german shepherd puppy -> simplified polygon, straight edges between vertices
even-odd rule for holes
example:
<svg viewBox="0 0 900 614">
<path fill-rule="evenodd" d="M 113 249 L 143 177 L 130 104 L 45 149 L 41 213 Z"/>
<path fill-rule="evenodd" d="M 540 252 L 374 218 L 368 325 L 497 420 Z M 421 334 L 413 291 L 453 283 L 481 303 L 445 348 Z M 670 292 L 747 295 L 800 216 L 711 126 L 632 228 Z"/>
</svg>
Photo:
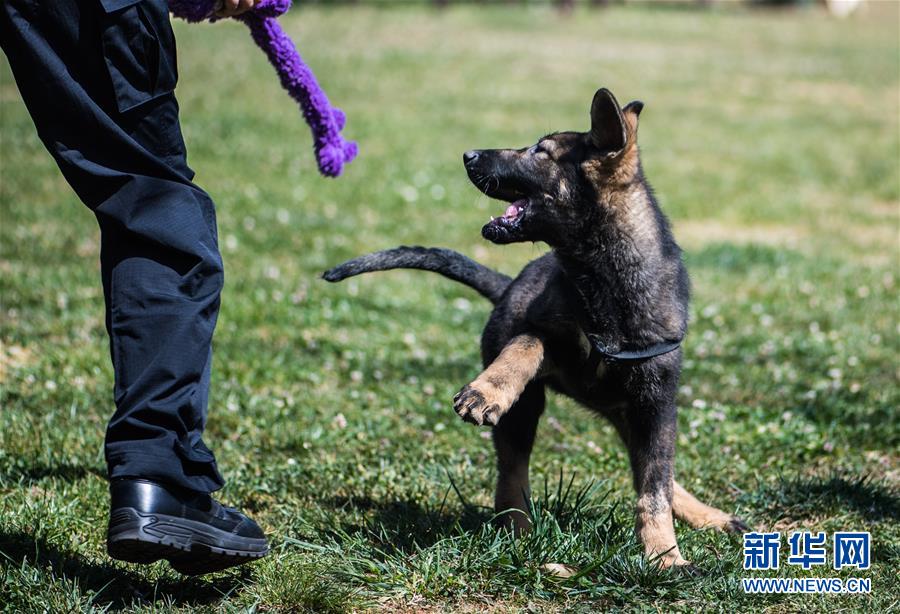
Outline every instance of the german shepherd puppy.
<svg viewBox="0 0 900 614">
<path fill-rule="evenodd" d="M 482 236 L 497 244 L 530 241 L 545 241 L 553 250 L 528 264 L 514 281 L 451 250 L 402 247 L 356 258 L 326 272 L 323 278 L 333 282 L 366 272 L 399 268 L 428 269 L 469 285 L 496 304 L 482 335 L 483 372 L 453 397 L 454 408 L 460 417 L 477 425 L 492 425 L 498 466 L 495 507 L 507 524 L 518 531 L 528 528 L 529 458 L 548 387 L 567 395 L 610 420 L 627 446 L 637 495 L 636 531 L 647 555 L 664 567 L 688 565 L 679 552 L 674 531 L 673 515 L 693 526 L 735 531 L 749 530 L 740 519 L 700 502 L 673 479 L 676 432 L 676 400 L 682 357 L 679 345 L 687 326 L 689 282 L 680 249 L 642 171 L 637 144 L 638 118 L 644 104 L 636 100 L 621 108 L 610 91 L 601 88 L 592 99 L 590 131 L 550 133 L 528 148 L 468 151 L 462 156 L 470 180 L 487 196 L 508 202 L 505 212 L 482 227 Z"/>
</svg>

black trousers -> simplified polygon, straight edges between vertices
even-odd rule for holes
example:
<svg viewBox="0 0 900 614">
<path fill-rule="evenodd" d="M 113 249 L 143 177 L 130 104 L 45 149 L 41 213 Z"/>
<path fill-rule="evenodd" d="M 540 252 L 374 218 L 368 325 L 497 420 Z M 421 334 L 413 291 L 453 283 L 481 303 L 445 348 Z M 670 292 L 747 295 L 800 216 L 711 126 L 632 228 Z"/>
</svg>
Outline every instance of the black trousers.
<svg viewBox="0 0 900 614">
<path fill-rule="evenodd" d="M 194 173 L 187 164 L 174 90 L 177 79 L 175 45 L 165 0 L 3 0 L 0 4 L 0 40 L 19 89 L 42 140 L 75 192 L 95 215 L 101 229 L 101 271 L 112 360 L 115 373 L 115 412 L 107 428 L 105 450 L 110 477 L 146 477 L 207 493 L 223 486 L 213 455 L 200 438 L 205 425 L 211 366 L 211 342 L 218 312 L 223 279 L 213 201 L 192 182 Z"/>
</svg>

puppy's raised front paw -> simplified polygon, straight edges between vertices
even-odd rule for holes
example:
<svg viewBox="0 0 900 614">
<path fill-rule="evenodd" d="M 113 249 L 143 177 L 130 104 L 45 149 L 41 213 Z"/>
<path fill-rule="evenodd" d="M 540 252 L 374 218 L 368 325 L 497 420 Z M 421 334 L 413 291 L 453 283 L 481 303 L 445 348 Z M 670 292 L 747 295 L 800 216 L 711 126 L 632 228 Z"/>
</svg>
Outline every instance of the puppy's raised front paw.
<svg viewBox="0 0 900 614">
<path fill-rule="evenodd" d="M 465 421 L 478 425 L 496 425 L 502 414 L 499 404 L 490 402 L 489 396 L 477 388 L 472 383 L 462 388 L 453 399 L 455 412 Z"/>
</svg>

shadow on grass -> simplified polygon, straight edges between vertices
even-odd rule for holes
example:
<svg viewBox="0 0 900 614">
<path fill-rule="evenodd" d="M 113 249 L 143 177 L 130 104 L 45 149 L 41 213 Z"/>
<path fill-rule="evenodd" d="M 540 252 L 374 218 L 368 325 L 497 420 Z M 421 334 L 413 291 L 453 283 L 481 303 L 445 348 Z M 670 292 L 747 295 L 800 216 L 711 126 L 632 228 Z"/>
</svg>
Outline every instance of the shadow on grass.
<svg viewBox="0 0 900 614">
<path fill-rule="evenodd" d="M 90 561 L 76 554 L 62 550 L 43 539 L 24 532 L 11 532 L 0 529 L 0 560 L 6 566 L 22 566 L 23 562 L 28 566 L 45 571 L 49 569 L 55 577 L 77 584 L 83 594 L 94 593 L 91 604 L 113 610 L 123 609 L 138 604 L 162 603 L 175 606 L 197 606 L 215 603 L 240 589 L 249 570 L 245 567 L 226 576 L 219 576 L 212 579 L 187 578 L 181 579 L 165 578 L 154 581 L 148 580 L 142 575 L 110 561 L 101 563 Z"/>
<path fill-rule="evenodd" d="M 824 513 L 838 515 L 846 513 L 856 513 L 868 522 L 900 522 L 900 490 L 885 481 L 874 480 L 866 475 L 854 475 L 846 473 L 835 473 L 828 476 L 782 478 L 774 485 L 762 485 L 755 492 L 746 494 L 744 498 L 758 502 L 760 508 L 767 508 L 772 516 L 782 517 L 803 518 L 818 516 Z M 748 501 L 748 505 L 754 505 L 752 501 Z"/>
<path fill-rule="evenodd" d="M 491 520 L 493 513 L 467 504 L 461 513 L 445 511 L 443 507 L 439 509 L 430 509 L 412 500 L 379 501 L 368 497 L 353 497 L 339 496 L 324 500 L 323 505 L 356 512 L 360 522 L 344 522 L 341 529 L 348 533 L 365 531 L 373 544 L 396 552 L 413 553 L 419 548 L 426 548 L 443 539 L 464 532 L 476 531 Z"/>
</svg>

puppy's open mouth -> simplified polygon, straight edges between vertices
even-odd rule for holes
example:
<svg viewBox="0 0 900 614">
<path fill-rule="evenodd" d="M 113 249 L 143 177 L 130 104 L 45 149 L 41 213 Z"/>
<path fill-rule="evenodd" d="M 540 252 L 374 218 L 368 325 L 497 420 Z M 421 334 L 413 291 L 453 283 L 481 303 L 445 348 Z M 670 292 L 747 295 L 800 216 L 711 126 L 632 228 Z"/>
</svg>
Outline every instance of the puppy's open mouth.
<svg viewBox="0 0 900 614">
<path fill-rule="evenodd" d="M 514 240 L 519 231 L 529 205 L 529 199 L 518 193 L 509 199 L 505 212 L 499 217 L 492 216 L 489 222 L 482 227 L 482 236 L 486 239 L 496 243 L 506 243 Z"/>
<path fill-rule="evenodd" d="M 528 199 L 522 198 L 510 203 L 502 216 L 498 217 L 491 216 L 489 225 L 508 226 L 518 223 L 524 215 L 526 209 L 528 205 Z"/>
<path fill-rule="evenodd" d="M 532 224 L 530 209 L 540 193 L 540 187 L 528 177 L 517 173 L 499 173 L 482 170 L 482 166 L 495 170 L 498 163 L 478 162 L 483 158 L 491 156 L 490 151 L 467 162 L 466 169 L 473 184 L 488 197 L 505 203 L 505 211 L 498 217 L 492 216 L 489 222 L 482 227 L 482 235 L 485 239 L 498 244 L 510 243 L 525 240 L 528 234 L 527 227 Z"/>
</svg>

